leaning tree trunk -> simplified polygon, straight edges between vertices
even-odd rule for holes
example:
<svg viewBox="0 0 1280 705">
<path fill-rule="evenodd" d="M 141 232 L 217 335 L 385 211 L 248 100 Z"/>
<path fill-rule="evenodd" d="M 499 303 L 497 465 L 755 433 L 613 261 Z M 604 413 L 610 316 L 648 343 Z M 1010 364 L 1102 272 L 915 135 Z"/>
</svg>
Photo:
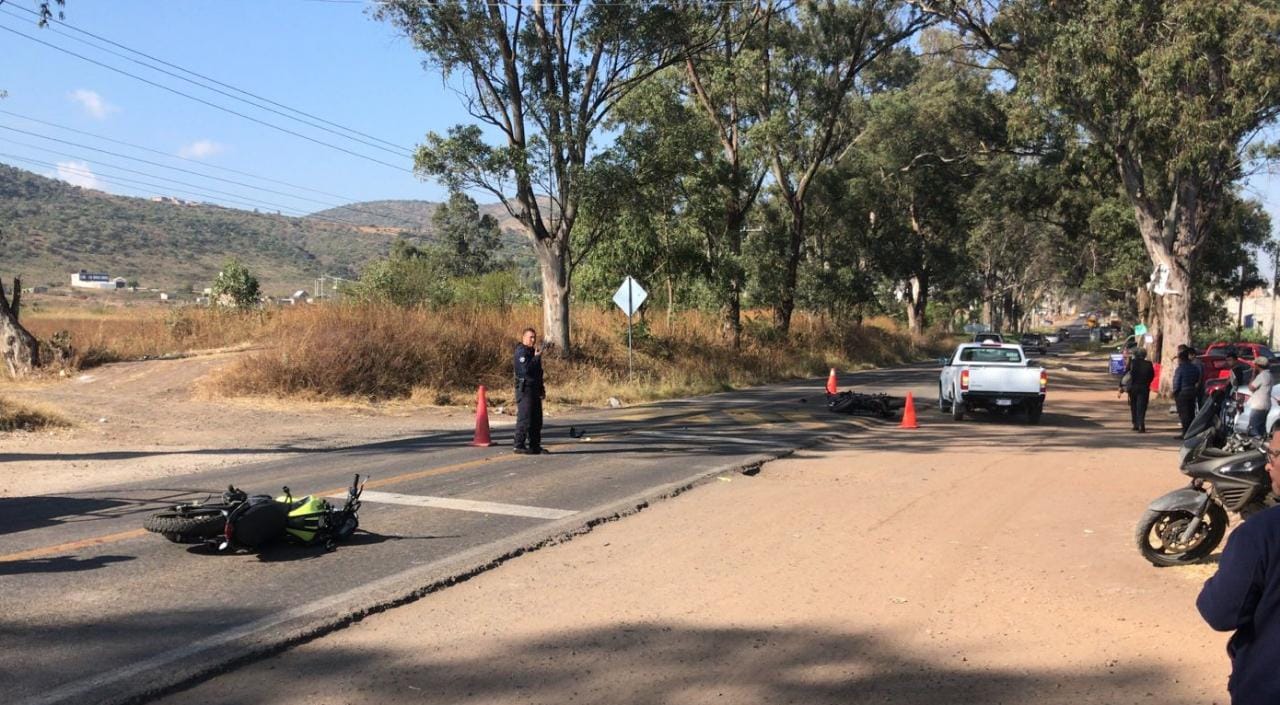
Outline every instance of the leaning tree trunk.
<svg viewBox="0 0 1280 705">
<path fill-rule="evenodd" d="M 795 304 L 796 291 L 798 282 L 798 271 L 805 234 L 805 221 L 804 204 L 798 200 L 800 196 L 793 196 L 794 202 L 789 204 L 792 216 L 790 227 L 790 237 L 784 274 L 783 289 L 780 302 L 775 306 L 775 326 L 784 334 L 789 333 Z"/>
<path fill-rule="evenodd" d="M 922 335 L 927 324 L 926 315 L 927 304 L 929 289 L 929 279 L 927 274 L 918 274 L 912 276 L 909 282 L 909 286 L 907 306 L 908 327 L 911 334 Z"/>
<path fill-rule="evenodd" d="M 6 296 L 2 281 L 0 281 L 0 345 L 0 351 L 11 376 L 22 376 L 30 373 L 40 362 L 38 341 L 19 322 L 21 281 L 16 277 L 13 281 L 12 302 Z"/>
</svg>

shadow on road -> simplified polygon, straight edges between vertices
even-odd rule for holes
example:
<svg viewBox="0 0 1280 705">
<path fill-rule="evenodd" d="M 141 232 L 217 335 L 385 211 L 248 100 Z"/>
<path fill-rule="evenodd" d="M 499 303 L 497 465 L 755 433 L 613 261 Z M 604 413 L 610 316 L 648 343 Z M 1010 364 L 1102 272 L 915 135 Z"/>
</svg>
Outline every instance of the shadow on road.
<svg viewBox="0 0 1280 705">
<path fill-rule="evenodd" d="M 70 556 L 64 556 L 0 562 L 0 576 L 36 573 L 54 573 L 79 572 L 101 568 L 109 564 L 134 560 L 135 556 L 113 555 L 102 555 L 83 559 Z"/>
<path fill-rule="evenodd" d="M 409 638 L 400 649 L 343 647 L 322 643 L 271 660 L 270 678 L 234 672 L 166 700 L 251 705 L 278 703 L 302 682 L 336 702 L 364 703 L 417 702 L 607 702 L 619 705 L 722 701 L 728 703 L 802 703 L 809 705 L 890 702 L 923 705 L 986 705 L 990 703 L 1070 704 L 1124 702 L 1141 699 L 1144 693 L 1163 692 L 1174 674 L 1162 668 L 1141 665 L 1072 671 L 1064 668 L 1000 668 L 955 658 L 944 661 L 897 648 L 890 639 L 868 632 L 835 632 L 820 627 L 759 629 L 692 627 L 676 623 L 619 624 L 525 640 L 493 638 L 490 650 L 464 659 L 430 640 L 416 649 Z M 1163 705 L 1181 705 L 1189 701 L 1165 697 Z"/>
<path fill-rule="evenodd" d="M 203 498 L 207 493 L 196 490 L 175 490 L 157 489 L 144 492 L 145 496 L 126 496 L 119 492 L 98 493 L 88 492 L 81 496 L 48 495 L 28 497 L 0 497 L 0 535 L 30 530 L 58 524 L 112 519 L 154 511 L 159 508 L 195 497 Z M 156 493 L 169 493 L 160 496 Z"/>
</svg>

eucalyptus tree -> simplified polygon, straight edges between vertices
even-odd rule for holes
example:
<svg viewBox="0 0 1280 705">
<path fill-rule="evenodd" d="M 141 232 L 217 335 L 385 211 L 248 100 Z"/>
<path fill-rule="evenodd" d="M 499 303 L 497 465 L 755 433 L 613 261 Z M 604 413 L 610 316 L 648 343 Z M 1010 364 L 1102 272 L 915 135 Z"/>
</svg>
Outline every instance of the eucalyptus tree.
<svg viewBox="0 0 1280 705">
<path fill-rule="evenodd" d="M 720 206 L 703 211 L 702 222 L 710 274 L 719 296 L 725 328 L 735 348 L 741 347 L 741 313 L 745 271 L 742 260 L 744 235 L 751 229 L 747 223 L 768 169 L 764 151 L 757 145 L 759 132 L 753 128 L 760 122 L 764 66 L 761 60 L 764 19 L 779 10 L 767 0 L 744 0 L 738 3 L 723 3 L 713 7 L 719 32 L 705 51 L 689 51 L 685 61 L 685 75 L 697 108 L 713 130 L 718 145 L 704 153 L 706 184 L 716 194 Z"/>
<path fill-rule="evenodd" d="M 1162 281 L 1163 357 L 1170 358 L 1176 345 L 1190 340 L 1193 270 L 1202 250 L 1211 244 L 1214 227 L 1234 184 L 1243 176 L 1255 152 L 1260 132 L 1273 123 L 1280 109 L 1280 18 L 1273 2 L 1262 0 L 1142 0 L 1083 0 L 1069 3 L 1043 0 L 913 0 L 922 10 L 950 20 L 1016 80 L 1017 87 L 1071 120 L 1108 154 L 1132 209 L 1148 257 Z M 1172 365 L 1162 371 L 1163 388 L 1171 381 Z"/>
<path fill-rule="evenodd" d="M 880 207 L 871 216 L 880 236 L 876 244 L 885 269 L 901 286 L 909 328 L 916 334 L 924 331 L 928 304 L 936 279 L 958 277 L 964 264 L 964 243 L 984 213 L 965 206 L 967 197 L 985 173 L 994 154 L 1005 148 L 1004 116 L 982 73 L 948 60 L 940 48 L 951 39 L 929 31 L 921 39 L 927 55 L 912 61 L 911 81 L 902 88 L 881 93 L 870 101 L 861 141 L 849 151 L 844 167 L 864 185 L 879 192 Z"/>
<path fill-rule="evenodd" d="M 450 276 L 468 276 L 485 274 L 493 270 L 497 264 L 495 254 L 500 245 L 501 231 L 497 220 L 488 214 L 481 214 L 477 202 L 465 193 L 451 192 L 447 201 L 439 206 L 432 214 L 432 221 L 435 231 L 436 246 L 440 250 Z"/>
<path fill-rule="evenodd" d="M 817 173 L 833 164 L 856 141 L 859 127 L 849 106 L 875 92 L 892 73 L 868 71 L 878 64 L 890 63 L 904 42 L 929 22 L 928 16 L 911 7 L 905 0 L 802 0 L 789 9 L 767 13 L 762 21 L 760 59 L 762 94 L 758 110 L 773 183 L 788 214 L 788 238 L 780 267 L 782 291 L 774 310 L 776 327 L 788 332 L 795 305 L 797 275 L 808 231 L 806 209 Z"/>
<path fill-rule="evenodd" d="M 624 275 L 633 275 L 654 289 L 655 302 L 664 301 L 670 321 L 677 305 L 690 305 L 688 293 L 696 279 L 700 285 L 709 262 L 698 239 L 696 211 L 705 210 L 715 185 L 700 157 L 717 150 L 711 127 L 685 95 L 682 71 L 673 65 L 630 93 L 615 109 L 607 127 L 616 134 L 612 145 L 597 156 L 584 192 L 581 213 L 589 254 L 581 247 L 575 262 L 575 275 L 588 277 L 576 286 L 590 286 L 594 298 L 609 298 Z"/>
<path fill-rule="evenodd" d="M 673 4 L 560 0 L 553 2 L 513 0 L 388 0 L 373 10 L 376 17 L 393 22 L 463 96 L 470 114 L 483 125 L 454 126 L 444 135 L 429 133 L 415 155 L 415 167 L 421 174 L 437 177 L 453 189 L 486 191 L 496 196 L 526 230 L 541 270 L 545 343 L 566 352 L 570 350 L 569 306 L 572 242 L 581 202 L 583 181 L 593 156 L 593 140 L 617 102 L 656 71 L 682 60 L 699 42 L 689 38 L 694 15 Z M 488 143 L 485 129 L 497 136 L 497 144 Z"/>
</svg>

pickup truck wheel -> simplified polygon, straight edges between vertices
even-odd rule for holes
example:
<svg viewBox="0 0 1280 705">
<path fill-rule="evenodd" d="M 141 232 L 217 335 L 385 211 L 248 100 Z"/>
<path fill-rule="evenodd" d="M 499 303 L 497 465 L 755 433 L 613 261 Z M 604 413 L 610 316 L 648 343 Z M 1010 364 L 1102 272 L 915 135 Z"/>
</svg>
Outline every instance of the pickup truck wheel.
<svg viewBox="0 0 1280 705">
<path fill-rule="evenodd" d="M 1029 424 L 1036 425 L 1040 423 L 1043 410 L 1043 404 L 1040 402 L 1032 402 L 1027 409 L 1027 420 Z"/>
<path fill-rule="evenodd" d="M 945 413 L 950 410 L 950 406 L 944 398 L 942 384 L 939 385 L 938 399 L 939 413 Z"/>
<path fill-rule="evenodd" d="M 951 403 L 951 416 L 954 421 L 962 421 L 963 419 L 965 408 L 965 403 L 961 400 L 957 399 L 953 399 Z"/>
</svg>

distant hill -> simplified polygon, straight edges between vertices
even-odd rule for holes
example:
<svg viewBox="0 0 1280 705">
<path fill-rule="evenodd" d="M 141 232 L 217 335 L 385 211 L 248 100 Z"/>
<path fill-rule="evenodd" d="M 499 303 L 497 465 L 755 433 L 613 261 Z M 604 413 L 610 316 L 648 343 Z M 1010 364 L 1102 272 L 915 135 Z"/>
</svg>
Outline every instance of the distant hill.
<svg viewBox="0 0 1280 705">
<path fill-rule="evenodd" d="M 225 259 L 233 256 L 244 262 L 270 293 L 310 286 L 321 273 L 353 279 L 366 263 L 386 255 L 397 236 L 421 245 L 431 238 L 430 216 L 437 204 L 424 201 L 373 201 L 299 218 L 205 205 L 186 205 L 113 195 L 78 187 L 0 163 L 0 276 L 22 275 L 25 285 L 68 285 L 70 273 L 84 269 L 137 280 L 141 286 L 168 288 L 207 287 Z M 521 254 L 518 234 L 511 231 L 509 248 Z M 352 224 L 328 222 L 321 217 L 334 217 Z"/>
</svg>

